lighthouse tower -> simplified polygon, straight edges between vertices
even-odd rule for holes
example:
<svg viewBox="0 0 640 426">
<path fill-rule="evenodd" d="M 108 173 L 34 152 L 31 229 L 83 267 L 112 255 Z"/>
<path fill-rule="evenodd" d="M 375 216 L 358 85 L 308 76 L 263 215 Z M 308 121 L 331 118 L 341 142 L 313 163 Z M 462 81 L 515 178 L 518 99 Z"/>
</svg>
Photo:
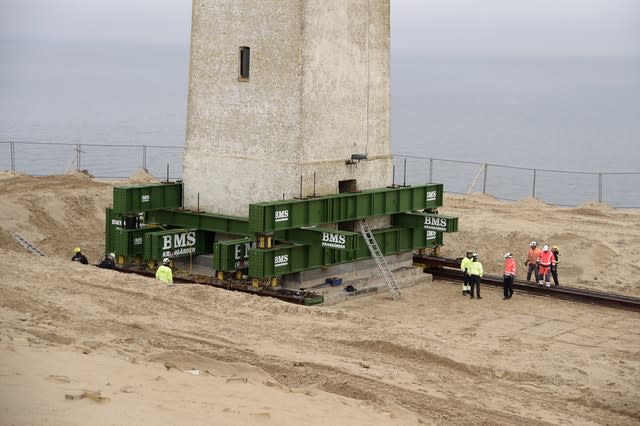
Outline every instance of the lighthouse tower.
<svg viewBox="0 0 640 426">
<path fill-rule="evenodd" d="M 339 193 L 386 186 L 392 182 L 392 162 L 390 142 L 390 43 L 389 0 L 194 0 L 190 57 L 188 112 L 183 172 L 185 207 L 224 215 L 247 216 L 249 203 Z"/>
</svg>

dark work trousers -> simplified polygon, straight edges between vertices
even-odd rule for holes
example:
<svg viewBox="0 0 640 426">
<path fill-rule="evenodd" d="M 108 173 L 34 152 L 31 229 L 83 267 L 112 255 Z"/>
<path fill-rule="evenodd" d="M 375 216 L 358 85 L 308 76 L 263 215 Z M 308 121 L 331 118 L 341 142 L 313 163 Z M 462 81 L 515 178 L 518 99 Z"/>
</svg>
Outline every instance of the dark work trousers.
<svg viewBox="0 0 640 426">
<path fill-rule="evenodd" d="M 477 297 L 480 298 L 480 276 L 476 275 L 471 275 L 470 278 L 470 284 L 471 288 L 470 293 L 470 297 L 473 298 L 474 296 L 474 289 L 475 287 Z"/>
<path fill-rule="evenodd" d="M 552 263 L 551 268 L 551 272 L 555 286 L 558 286 L 559 284 L 558 276 L 557 272 L 558 264 L 554 265 Z"/>
<path fill-rule="evenodd" d="M 539 279 L 538 276 L 538 265 L 535 263 L 530 263 L 528 264 L 527 281 L 530 281 L 533 272 L 534 276 L 536 283 L 537 283 Z"/>
<path fill-rule="evenodd" d="M 512 275 L 504 275 L 504 281 L 503 285 L 504 297 L 506 299 L 510 298 L 513 294 L 513 286 L 514 276 Z"/>
<path fill-rule="evenodd" d="M 466 271 L 464 274 L 464 288 L 469 288 L 470 284 L 470 277 L 468 273 Z"/>
</svg>

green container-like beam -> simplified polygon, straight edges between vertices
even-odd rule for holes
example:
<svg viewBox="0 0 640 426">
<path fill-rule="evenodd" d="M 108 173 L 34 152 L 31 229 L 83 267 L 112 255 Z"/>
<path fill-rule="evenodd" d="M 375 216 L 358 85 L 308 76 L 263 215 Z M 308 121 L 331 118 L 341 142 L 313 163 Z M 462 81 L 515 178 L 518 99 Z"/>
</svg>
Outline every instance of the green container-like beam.
<svg viewBox="0 0 640 426">
<path fill-rule="evenodd" d="M 147 228 L 133 229 L 128 229 L 116 228 L 113 232 L 113 236 L 114 244 L 111 251 L 117 254 L 117 256 L 123 256 L 127 259 L 138 256 L 145 257 L 145 250 L 144 237 L 146 233 L 157 231 L 159 228 L 151 227 Z"/>
<path fill-rule="evenodd" d="M 412 212 L 410 213 L 404 213 L 393 215 L 393 223 L 397 226 L 415 228 L 420 227 L 424 227 L 424 229 L 442 232 L 458 232 L 458 218 L 456 217 L 440 215 L 431 213 Z"/>
<path fill-rule="evenodd" d="M 374 216 L 384 216 L 403 212 L 420 210 L 441 207 L 443 198 L 443 184 L 429 184 L 420 186 L 385 188 L 374 189 L 355 193 L 346 193 L 314 198 L 289 200 L 249 204 L 249 233 L 270 233 L 280 230 L 299 228 L 325 224 L 356 220 Z"/>
<path fill-rule="evenodd" d="M 157 210 L 147 214 L 147 223 L 169 224 L 175 226 L 193 229 L 198 229 L 206 231 L 227 233 L 229 234 L 246 236 L 251 235 L 248 231 L 248 219 L 240 217 L 210 214 L 208 213 L 198 213 L 190 211 L 176 210 Z"/>
<path fill-rule="evenodd" d="M 160 231 L 156 228 L 155 232 L 149 232 L 144 235 L 144 261 L 152 260 L 159 261 L 166 257 L 172 259 L 198 255 L 211 252 L 214 238 L 214 233 L 192 229 L 182 229 L 180 228 Z"/>
<path fill-rule="evenodd" d="M 286 236 L 284 239 L 295 242 L 303 243 L 320 247 L 341 250 L 356 250 L 362 241 L 361 233 L 332 229 L 334 228 L 312 227 L 310 228 L 291 229 L 285 232 Z"/>
<path fill-rule="evenodd" d="M 113 188 L 113 213 L 128 214 L 148 211 L 160 209 L 167 209 L 181 207 L 182 203 L 182 183 L 159 183 L 155 184 L 119 186 Z"/>
<path fill-rule="evenodd" d="M 213 268 L 217 271 L 223 271 L 230 272 L 247 268 L 249 263 L 249 253 L 250 249 L 255 248 L 257 244 L 257 240 L 249 238 L 221 241 L 216 242 L 213 246 Z"/>
<path fill-rule="evenodd" d="M 278 245 L 269 249 L 250 249 L 249 254 L 249 276 L 253 278 L 264 279 L 276 276 L 370 258 L 371 254 L 363 240 L 356 250 L 339 250 L 322 248 L 317 245 L 299 244 L 292 244 Z M 421 228 L 389 228 L 372 231 L 381 252 L 384 256 L 407 252 L 417 249 L 442 245 L 442 233 Z M 221 265 L 218 270 L 233 271 L 233 264 Z"/>
</svg>

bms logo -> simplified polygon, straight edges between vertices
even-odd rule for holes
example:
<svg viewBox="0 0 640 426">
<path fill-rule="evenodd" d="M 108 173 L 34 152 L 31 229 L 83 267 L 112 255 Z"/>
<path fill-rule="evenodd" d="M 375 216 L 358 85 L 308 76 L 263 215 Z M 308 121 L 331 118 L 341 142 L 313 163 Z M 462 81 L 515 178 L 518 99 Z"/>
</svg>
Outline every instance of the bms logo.
<svg viewBox="0 0 640 426">
<path fill-rule="evenodd" d="M 286 221 L 288 220 L 289 214 L 288 210 L 276 210 L 275 213 L 275 222 L 279 222 Z"/>
<path fill-rule="evenodd" d="M 425 217 L 425 226 L 437 227 L 441 227 L 446 228 L 447 224 L 447 220 L 445 218 L 439 217 L 431 217 L 427 216 L 429 217 Z"/>
<path fill-rule="evenodd" d="M 344 249 L 345 247 L 346 239 L 345 235 L 326 232 L 322 232 L 322 246 L 324 247 L 339 248 Z"/>
<path fill-rule="evenodd" d="M 426 195 L 426 201 L 436 201 L 437 199 L 437 191 L 428 191 Z"/>
<path fill-rule="evenodd" d="M 288 264 L 288 255 L 284 254 L 286 255 L 276 255 L 274 259 L 274 266 L 277 267 L 287 266 Z"/>
<path fill-rule="evenodd" d="M 146 194 L 141 196 L 141 202 L 146 203 L 144 202 L 149 202 L 150 200 L 150 195 Z"/>
</svg>

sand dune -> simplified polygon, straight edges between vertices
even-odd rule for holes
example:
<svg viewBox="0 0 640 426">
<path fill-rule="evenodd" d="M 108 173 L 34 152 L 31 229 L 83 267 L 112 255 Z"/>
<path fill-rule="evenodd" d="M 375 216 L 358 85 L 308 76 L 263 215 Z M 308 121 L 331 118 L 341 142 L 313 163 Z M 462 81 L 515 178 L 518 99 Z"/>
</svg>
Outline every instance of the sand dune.
<svg viewBox="0 0 640 426">
<path fill-rule="evenodd" d="M 44 177 L 4 175 L 0 176 L 0 411 L 3 424 L 208 424 L 338 425 L 487 424 L 638 424 L 640 420 L 640 314 L 521 294 L 503 302 L 500 290 L 485 287 L 482 301 L 461 297 L 459 284 L 433 281 L 427 276 L 395 301 L 385 294 L 355 298 L 335 306 L 301 306 L 266 298 L 197 285 L 164 286 L 151 279 L 70 263 L 73 247 L 79 245 L 94 264 L 103 256 L 104 208 L 111 204 L 112 185 L 81 174 Z M 479 193 L 464 197 L 447 195 L 441 213 L 460 217 L 460 232 L 446 235 L 442 255 L 457 258 L 469 247 L 479 253 L 487 271 L 499 274 L 503 252 L 512 250 L 521 268 L 530 239 L 561 246 L 561 283 L 640 296 L 640 282 L 634 249 L 640 241 L 640 211 L 621 211 L 593 203 L 574 208 L 558 208 L 530 199 L 508 204 Z M 16 243 L 10 233 L 17 232 L 47 254 L 46 258 L 32 255 Z"/>
</svg>

